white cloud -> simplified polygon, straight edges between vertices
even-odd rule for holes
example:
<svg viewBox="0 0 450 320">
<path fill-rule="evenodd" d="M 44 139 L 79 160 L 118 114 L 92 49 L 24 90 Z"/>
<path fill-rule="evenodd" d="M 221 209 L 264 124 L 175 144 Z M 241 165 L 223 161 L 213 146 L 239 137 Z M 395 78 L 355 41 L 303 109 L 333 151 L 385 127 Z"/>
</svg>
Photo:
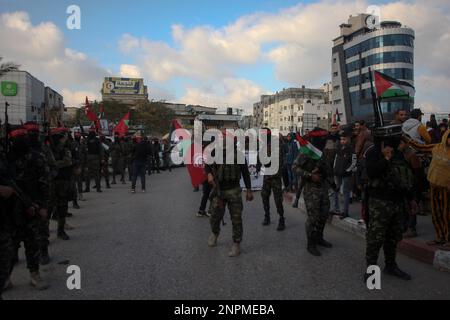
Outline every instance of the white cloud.
<svg viewBox="0 0 450 320">
<path fill-rule="evenodd" d="M 141 76 L 141 72 L 137 65 L 122 64 L 120 67 L 120 72 L 119 72 L 121 77 L 136 78 L 140 78 Z"/>
<path fill-rule="evenodd" d="M 195 104 L 200 104 L 209 106 L 224 107 L 241 107 L 248 112 L 252 112 L 250 106 L 259 99 L 260 95 L 264 92 L 261 87 L 251 81 L 245 79 L 225 78 L 220 82 L 208 86 L 200 87 L 187 87 L 185 96 L 181 98 L 182 103 Z"/>
<path fill-rule="evenodd" d="M 63 94 L 66 106 L 71 106 L 83 102 L 84 98 L 79 102 L 78 95 L 85 95 L 85 91 L 90 92 L 90 98 L 98 97 L 103 78 L 110 73 L 95 61 L 91 59 L 84 53 L 66 47 L 62 31 L 54 24 L 50 22 L 44 22 L 36 25 L 32 24 L 27 12 L 14 12 L 0 14 L 0 43 L 7 44 L 2 46 L 0 54 L 4 57 L 4 61 L 13 61 L 21 65 L 21 69 L 29 72 L 49 86 L 58 91 L 67 93 L 67 97 Z"/>
<path fill-rule="evenodd" d="M 85 98 L 88 97 L 91 101 L 95 100 L 100 101 L 101 99 L 100 95 L 98 93 L 90 91 L 72 91 L 69 89 L 65 88 L 60 92 L 63 96 L 66 107 L 79 107 L 83 104 L 85 103 Z"/>
<path fill-rule="evenodd" d="M 142 73 L 152 81 L 163 83 L 171 79 L 188 78 L 191 82 L 187 88 L 185 97 L 189 102 L 200 101 L 250 101 L 250 99 L 236 99 L 231 90 L 227 89 L 225 79 L 240 79 L 239 73 L 240 67 L 265 63 L 273 64 L 276 79 L 294 86 L 304 85 L 309 86 L 330 80 L 330 64 L 332 40 L 339 35 L 339 25 L 347 21 L 349 15 L 365 12 L 369 2 L 356 0 L 352 1 L 334 1 L 324 0 L 315 3 L 298 5 L 273 13 L 258 13 L 244 16 L 224 27 L 198 26 L 189 29 L 177 24 L 172 26 L 172 38 L 174 45 L 143 38 L 139 39 L 127 34 L 121 39 L 121 48 L 135 59 L 135 64 L 142 66 Z M 416 30 L 416 48 L 415 53 L 417 104 L 436 100 L 433 106 L 444 105 L 437 89 L 432 86 L 422 87 L 423 83 L 418 78 L 423 75 L 428 77 L 441 76 L 446 84 L 450 76 L 450 68 L 448 60 L 450 53 L 450 5 L 448 1 L 438 0 L 424 2 L 416 1 L 399 1 L 381 5 L 382 20 L 397 20 Z M 252 79 L 260 88 L 265 79 Z M 436 98 L 430 99 L 430 95 Z"/>
</svg>

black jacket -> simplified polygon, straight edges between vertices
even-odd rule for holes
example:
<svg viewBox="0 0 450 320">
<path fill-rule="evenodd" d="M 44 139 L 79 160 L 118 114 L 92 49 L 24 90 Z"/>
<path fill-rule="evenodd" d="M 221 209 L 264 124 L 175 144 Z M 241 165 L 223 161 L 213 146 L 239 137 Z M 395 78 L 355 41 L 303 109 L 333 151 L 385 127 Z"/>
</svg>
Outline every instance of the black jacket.
<svg viewBox="0 0 450 320">
<path fill-rule="evenodd" d="M 147 162 L 148 158 L 150 154 L 150 149 L 149 144 L 143 141 L 134 145 L 133 154 L 133 160 L 139 162 Z"/>
<path fill-rule="evenodd" d="M 339 145 L 336 154 L 333 170 L 335 176 L 344 177 L 352 175 L 353 165 L 356 165 L 356 157 L 350 145 L 346 146 Z"/>
</svg>

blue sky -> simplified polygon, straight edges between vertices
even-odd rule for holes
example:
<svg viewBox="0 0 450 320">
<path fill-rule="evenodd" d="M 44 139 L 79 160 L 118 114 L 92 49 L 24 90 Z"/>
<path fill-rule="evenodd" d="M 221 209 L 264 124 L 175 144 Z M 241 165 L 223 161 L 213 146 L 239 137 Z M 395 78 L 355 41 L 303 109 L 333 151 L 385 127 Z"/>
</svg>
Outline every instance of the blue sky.
<svg viewBox="0 0 450 320">
<path fill-rule="evenodd" d="M 332 1 L 328 0 L 305 1 L 291 0 L 216 0 L 166 1 L 46 0 L 0 0 L 0 39 L 2 46 L 0 53 L 7 59 L 16 61 L 37 77 L 64 94 L 65 101 L 70 106 L 80 104 L 84 94 L 99 99 L 102 78 L 106 76 L 123 75 L 143 77 L 149 88 L 150 98 L 209 105 L 243 107 L 249 111 L 260 95 L 280 90 L 285 87 L 298 86 L 317 87 L 330 80 L 330 63 L 332 39 L 339 35 L 339 25 L 347 20 L 349 15 L 364 12 L 369 4 L 378 4 L 382 10 L 382 20 L 398 20 L 416 29 L 416 74 L 417 100 L 428 109 L 449 109 L 447 101 L 450 101 L 450 69 L 447 58 L 450 54 L 449 41 L 443 41 L 450 30 L 449 5 L 445 1 L 435 0 L 425 3 L 418 0 L 383 1 L 345 0 Z M 66 25 L 66 8 L 74 3 L 81 8 L 81 30 L 67 30 Z M 429 59 L 429 52 L 435 52 L 433 59 Z"/>
</svg>

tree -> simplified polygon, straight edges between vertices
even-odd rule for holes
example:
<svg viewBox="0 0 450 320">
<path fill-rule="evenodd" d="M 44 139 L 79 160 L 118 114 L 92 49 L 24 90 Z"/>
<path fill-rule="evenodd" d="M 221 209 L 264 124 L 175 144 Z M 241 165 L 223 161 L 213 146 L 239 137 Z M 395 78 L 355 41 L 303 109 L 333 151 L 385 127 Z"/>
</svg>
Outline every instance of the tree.
<svg viewBox="0 0 450 320">
<path fill-rule="evenodd" d="M 165 107 L 164 103 L 160 102 L 156 102 L 142 101 L 137 106 L 134 112 L 131 113 L 131 119 L 133 124 L 141 124 L 145 126 L 146 134 L 154 136 L 161 136 L 169 132 L 170 125 L 172 120 L 175 116 L 173 111 Z"/>
<path fill-rule="evenodd" d="M 19 70 L 17 69 L 21 66 L 12 62 L 7 62 L 5 63 L 1 63 L 0 66 L 0 76 L 2 76 L 7 73 L 9 72 Z M 0 56 L 0 63 L 3 59 L 4 58 Z"/>
</svg>

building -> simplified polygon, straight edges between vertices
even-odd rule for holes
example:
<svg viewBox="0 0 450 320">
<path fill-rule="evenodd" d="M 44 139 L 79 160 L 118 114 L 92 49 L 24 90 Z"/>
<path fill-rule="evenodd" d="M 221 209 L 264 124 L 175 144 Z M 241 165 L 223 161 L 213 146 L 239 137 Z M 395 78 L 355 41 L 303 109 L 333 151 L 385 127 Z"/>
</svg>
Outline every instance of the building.
<svg viewBox="0 0 450 320">
<path fill-rule="evenodd" d="M 49 87 L 45 87 L 45 110 L 44 112 L 45 116 L 45 120 L 49 122 L 53 126 L 57 126 L 58 124 L 63 122 L 64 118 L 65 106 L 63 102 L 63 96 L 51 88 Z"/>
<path fill-rule="evenodd" d="M 293 88 L 285 89 L 273 95 L 265 95 L 261 96 L 261 101 L 254 104 L 253 127 L 267 127 L 271 129 L 278 129 L 283 134 L 295 131 L 303 131 L 328 122 L 331 112 L 329 101 L 329 92 L 327 92 L 329 86 L 325 85 L 319 89 L 311 89 L 304 86 L 301 88 Z"/>
<path fill-rule="evenodd" d="M 44 83 L 25 71 L 13 71 L 7 73 L 0 77 L 1 90 L 0 99 L 0 118 L 3 124 L 5 120 L 5 102 L 9 103 L 8 114 L 9 123 L 16 125 L 30 121 L 43 122 L 45 111 L 45 88 Z"/>
<path fill-rule="evenodd" d="M 65 109 L 64 120 L 64 121 L 68 121 L 72 122 L 76 121 L 77 115 L 80 109 L 76 107 L 69 107 Z"/>
<path fill-rule="evenodd" d="M 414 86 L 414 48 L 415 32 L 410 28 L 403 26 L 399 22 L 389 21 L 382 22 L 377 26 L 373 26 L 372 16 L 365 14 L 360 14 L 349 18 L 347 23 L 342 24 L 340 28 L 341 32 L 340 36 L 333 40 L 334 44 L 332 50 L 332 107 L 340 113 L 344 124 L 350 122 L 361 119 L 369 121 L 373 120 L 373 107 L 371 93 L 371 87 L 369 79 L 369 67 L 397 79 L 409 82 Z M 397 109 L 413 109 L 413 100 L 397 98 L 389 101 L 385 101 L 380 104 L 385 118 L 390 120 Z"/>
<path fill-rule="evenodd" d="M 242 123 L 243 117 L 242 115 L 232 114 L 201 114 L 196 117 L 197 121 L 202 121 L 204 130 L 205 129 L 241 129 L 240 124 Z"/>
<path fill-rule="evenodd" d="M 212 115 L 216 114 L 217 108 L 208 107 L 196 105 L 190 105 L 175 103 L 169 103 L 165 102 L 163 105 L 174 112 L 175 116 L 180 122 L 184 127 L 190 128 L 194 126 L 194 121 L 196 117 L 203 114 L 208 115 Z"/>
<path fill-rule="evenodd" d="M 147 86 L 144 85 L 144 80 L 141 78 L 131 78 L 109 77 L 105 77 L 101 91 L 102 95 L 102 100 L 105 101 L 117 102 L 126 105 L 132 106 L 136 106 L 141 100 L 147 101 L 148 97 Z"/>
</svg>

